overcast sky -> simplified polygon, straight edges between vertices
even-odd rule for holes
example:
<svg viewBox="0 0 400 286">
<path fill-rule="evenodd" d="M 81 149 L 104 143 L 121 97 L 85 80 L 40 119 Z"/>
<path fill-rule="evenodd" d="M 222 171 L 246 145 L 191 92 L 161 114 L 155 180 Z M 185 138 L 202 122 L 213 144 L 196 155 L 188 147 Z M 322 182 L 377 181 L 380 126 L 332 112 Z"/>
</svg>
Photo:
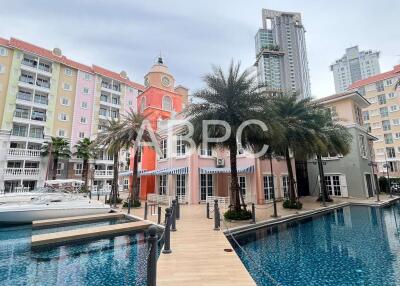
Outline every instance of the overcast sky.
<svg viewBox="0 0 400 286">
<path fill-rule="evenodd" d="M 209 71 L 212 63 L 226 67 L 231 59 L 240 60 L 245 67 L 254 64 L 254 35 L 261 26 L 261 9 L 265 8 L 286 11 L 301 12 L 304 25 L 307 31 L 306 36 L 312 93 L 316 97 L 326 96 L 334 93 L 333 77 L 328 66 L 336 59 L 343 55 L 345 48 L 358 44 L 361 49 L 381 50 L 381 71 L 387 71 L 400 61 L 400 31 L 398 22 L 400 7 L 400 0 L 306 0 L 232 1 L 205 0 L 201 1 L 185 0 L 165 0 L 87 1 L 83 0 L 53 1 L 37 0 L 33 1 L 3 1 L 0 11 L 0 37 L 15 37 L 48 48 L 59 47 L 67 57 L 89 65 L 96 64 L 115 71 L 126 70 L 132 80 L 143 83 L 143 75 L 150 69 L 160 51 L 179 84 L 185 85 L 193 91 L 202 86 L 201 75 Z"/>
</svg>

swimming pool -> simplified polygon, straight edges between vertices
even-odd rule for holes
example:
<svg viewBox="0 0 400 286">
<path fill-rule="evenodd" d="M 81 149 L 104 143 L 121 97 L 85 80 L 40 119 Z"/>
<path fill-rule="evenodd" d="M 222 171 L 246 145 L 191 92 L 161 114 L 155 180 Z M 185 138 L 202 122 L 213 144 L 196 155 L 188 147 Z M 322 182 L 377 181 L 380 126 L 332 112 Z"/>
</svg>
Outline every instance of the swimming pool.
<svg viewBox="0 0 400 286">
<path fill-rule="evenodd" d="M 70 244 L 62 246 L 43 248 L 37 251 L 32 251 L 30 245 L 32 230 L 30 225 L 13 227 L 0 227 L 0 269 L 1 285 L 103 285 L 145 285 L 148 249 L 142 233 L 137 233 L 92 241 L 80 242 L 80 244 Z"/>
<path fill-rule="evenodd" d="M 276 285 L 272 279 L 282 285 L 400 285 L 400 204 L 397 203 L 389 207 L 383 208 L 377 208 L 361 206 L 350 206 L 342 208 L 323 214 L 293 222 L 284 223 L 280 225 L 268 227 L 246 233 L 235 235 L 237 242 L 242 246 L 243 251 L 231 240 L 233 246 L 248 270 L 258 285 Z"/>
</svg>

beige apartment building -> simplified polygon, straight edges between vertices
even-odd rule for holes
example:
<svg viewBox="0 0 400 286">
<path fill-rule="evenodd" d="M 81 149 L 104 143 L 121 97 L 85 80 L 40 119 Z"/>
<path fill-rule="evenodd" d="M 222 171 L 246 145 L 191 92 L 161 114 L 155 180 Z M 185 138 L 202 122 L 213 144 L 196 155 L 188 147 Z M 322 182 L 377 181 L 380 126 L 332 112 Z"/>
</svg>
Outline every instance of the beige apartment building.
<svg viewBox="0 0 400 286">
<path fill-rule="evenodd" d="M 363 109 L 364 126 L 377 140 L 373 142 L 373 147 L 375 154 L 375 159 L 378 168 L 379 176 L 387 175 L 388 171 L 390 176 L 396 177 L 400 177 L 400 88 L 395 89 L 395 86 L 400 77 L 400 65 L 397 65 L 390 71 L 373 76 L 353 83 L 348 90 L 356 90 L 366 98 L 372 104 Z"/>
</svg>

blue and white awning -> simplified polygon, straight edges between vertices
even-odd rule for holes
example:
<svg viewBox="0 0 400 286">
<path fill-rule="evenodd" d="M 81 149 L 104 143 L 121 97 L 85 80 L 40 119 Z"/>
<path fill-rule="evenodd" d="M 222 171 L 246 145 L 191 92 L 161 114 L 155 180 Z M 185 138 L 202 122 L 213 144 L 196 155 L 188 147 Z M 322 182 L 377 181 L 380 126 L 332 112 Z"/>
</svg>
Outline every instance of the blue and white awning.
<svg viewBox="0 0 400 286">
<path fill-rule="evenodd" d="M 119 174 L 119 177 L 124 177 L 131 176 L 133 173 L 133 171 L 131 170 L 127 171 L 121 172 Z M 142 173 L 147 172 L 144 170 L 140 170 L 139 169 L 138 174 L 140 177 Z"/>
<path fill-rule="evenodd" d="M 177 167 L 175 168 L 165 168 L 156 170 L 146 171 L 140 174 L 140 176 L 148 176 L 152 175 L 156 176 L 163 175 L 170 175 L 183 174 L 187 174 L 188 172 L 188 167 Z"/>
<path fill-rule="evenodd" d="M 206 167 L 204 168 L 199 168 L 200 175 L 201 174 L 208 174 L 225 173 L 231 173 L 231 169 L 229 168 L 220 168 L 210 167 Z M 250 166 L 242 168 L 237 168 L 237 173 L 254 173 L 255 167 L 254 169 L 254 165 L 253 165 L 251 166 Z"/>
</svg>

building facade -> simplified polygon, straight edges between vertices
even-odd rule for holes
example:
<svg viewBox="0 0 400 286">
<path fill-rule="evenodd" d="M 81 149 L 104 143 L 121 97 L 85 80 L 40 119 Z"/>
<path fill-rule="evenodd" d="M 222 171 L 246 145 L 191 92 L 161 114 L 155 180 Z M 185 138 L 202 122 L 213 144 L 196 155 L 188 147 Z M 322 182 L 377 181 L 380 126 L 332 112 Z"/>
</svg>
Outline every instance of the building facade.
<svg viewBox="0 0 400 286">
<path fill-rule="evenodd" d="M 125 112 L 131 108 L 136 109 L 136 99 L 139 93 L 145 90 L 143 86 L 129 80 L 125 72 L 117 73 L 95 66 L 88 66 L 69 59 L 63 55 L 60 49 L 48 50 L 23 41 L 12 38 L 9 40 L 0 38 L 0 142 L 1 146 L 0 161 L 2 171 L 0 175 L 0 190 L 11 191 L 18 187 L 33 188 L 43 186 L 48 174 L 53 173 L 52 164 L 48 164 L 49 158 L 41 156 L 40 148 L 53 137 L 62 137 L 69 141 L 72 151 L 76 143 L 83 138 L 89 138 L 94 139 L 109 118 L 117 119 Z M 106 185 L 112 178 L 112 157 L 105 153 L 99 154 L 97 159 L 91 161 L 92 168 L 89 173 L 93 179 L 95 185 Z M 61 160 L 57 167 L 57 178 L 82 178 L 82 160 L 74 156 L 69 160 Z M 121 154 L 121 163 L 126 164 L 125 154 Z"/>
<path fill-rule="evenodd" d="M 300 13 L 285 12 L 263 9 L 262 16 L 263 28 L 259 29 L 255 37 L 256 64 L 259 83 L 266 87 L 269 92 L 298 92 L 303 99 L 311 96 L 310 78 L 309 73 L 305 35 L 305 30 L 302 22 Z"/>
<path fill-rule="evenodd" d="M 369 50 L 365 51 L 359 51 L 358 46 L 354 46 L 346 49 L 346 53 L 339 59 L 334 62 L 330 67 L 330 69 L 333 73 L 334 81 L 335 85 L 335 89 L 337 93 L 345 92 L 351 84 L 355 82 L 372 76 L 380 73 L 380 69 L 379 60 L 380 52 L 376 51 Z"/>
<path fill-rule="evenodd" d="M 366 98 L 372 104 L 363 109 L 363 116 L 365 128 L 369 130 L 371 134 L 377 138 L 373 145 L 376 161 L 378 165 L 379 176 L 386 176 L 387 172 L 396 177 L 400 176 L 400 101 L 399 97 L 400 93 L 400 89 L 395 90 L 395 85 L 400 77 L 400 65 L 397 65 L 390 71 L 379 74 L 354 83 L 348 88 L 351 90 L 356 90 Z"/>
<path fill-rule="evenodd" d="M 350 149 L 350 153 L 344 156 L 340 154 L 327 154 L 323 157 L 325 182 L 329 194 L 334 197 L 349 197 L 366 198 L 374 196 L 378 188 L 377 186 L 376 167 L 370 163 L 374 163 L 374 155 L 372 143 L 376 138 L 370 135 L 364 125 L 361 110 L 367 108 L 371 104 L 362 96 L 356 92 L 348 92 L 337 94 L 316 100 L 330 111 L 332 116 L 341 124 L 347 127 L 352 137 L 352 141 Z M 308 170 L 310 194 L 316 196 L 320 193 L 320 177 L 316 160 L 308 160 Z"/>
</svg>

